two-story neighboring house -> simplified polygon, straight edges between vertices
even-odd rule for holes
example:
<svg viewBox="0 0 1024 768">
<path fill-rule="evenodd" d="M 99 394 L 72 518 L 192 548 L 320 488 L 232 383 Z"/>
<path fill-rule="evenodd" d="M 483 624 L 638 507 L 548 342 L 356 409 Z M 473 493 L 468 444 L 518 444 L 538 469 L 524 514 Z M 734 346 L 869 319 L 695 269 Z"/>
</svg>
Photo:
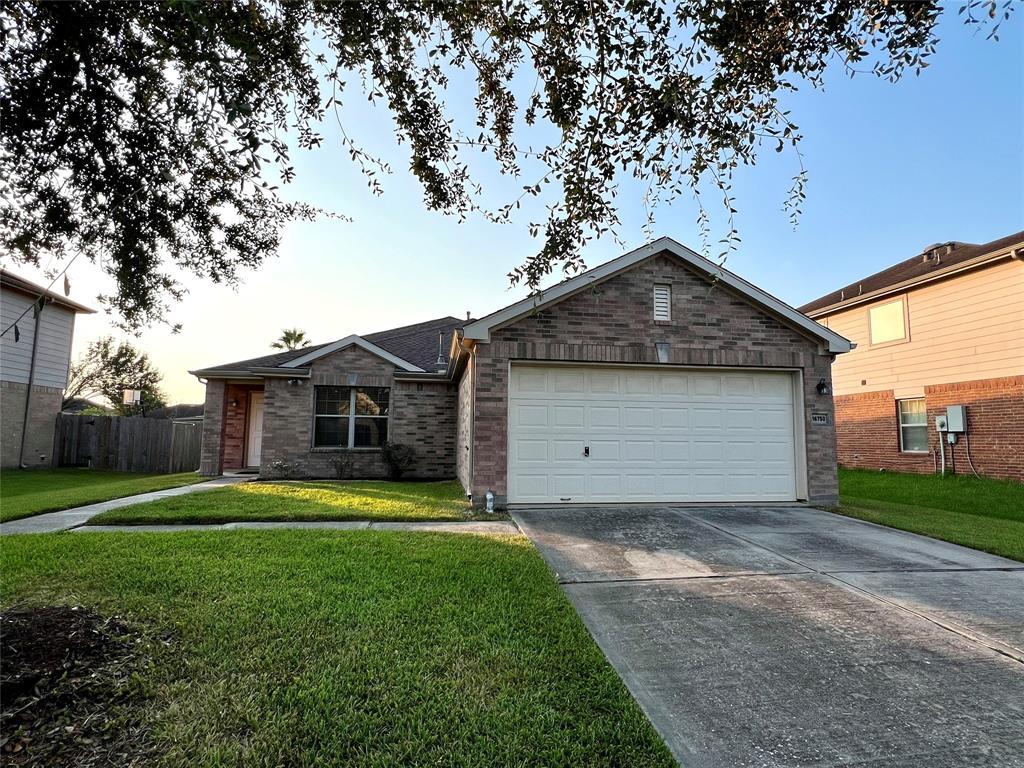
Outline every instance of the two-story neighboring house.
<svg viewBox="0 0 1024 768">
<path fill-rule="evenodd" d="M 4 332 L 0 340 L 0 467 L 23 467 L 50 466 L 52 459 L 55 426 L 68 376 L 73 333 L 76 314 L 95 311 L 2 269 L 0 273 L 0 318 Z"/>
<path fill-rule="evenodd" d="M 801 306 L 804 313 L 858 345 L 832 365 L 839 463 L 845 466 L 930 473 L 945 460 L 947 468 L 955 461 L 957 473 L 977 472 L 988 476 L 1024 480 L 1024 231 L 982 245 L 951 242 L 929 246 L 921 254 Z M 966 406 L 966 433 L 957 435 L 955 445 L 937 431 L 935 418 L 954 405 Z M 940 436 L 946 454 L 939 454 Z"/>
</svg>

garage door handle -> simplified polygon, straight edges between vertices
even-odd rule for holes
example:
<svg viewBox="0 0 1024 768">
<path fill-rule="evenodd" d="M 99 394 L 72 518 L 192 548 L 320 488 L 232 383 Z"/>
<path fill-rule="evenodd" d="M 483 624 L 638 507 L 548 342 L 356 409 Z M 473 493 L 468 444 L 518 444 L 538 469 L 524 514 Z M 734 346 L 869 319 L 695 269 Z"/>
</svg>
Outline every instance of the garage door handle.
<svg viewBox="0 0 1024 768">
<path fill-rule="evenodd" d="M 590 454 L 590 447 L 585 445 L 584 450 L 584 456 L 589 458 Z"/>
</svg>

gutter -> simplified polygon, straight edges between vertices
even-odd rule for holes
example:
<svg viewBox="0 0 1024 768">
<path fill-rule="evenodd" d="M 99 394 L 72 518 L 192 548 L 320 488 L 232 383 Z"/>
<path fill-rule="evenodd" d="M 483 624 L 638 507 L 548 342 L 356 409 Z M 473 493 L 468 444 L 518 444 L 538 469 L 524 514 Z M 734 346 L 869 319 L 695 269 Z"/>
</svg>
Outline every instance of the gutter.
<svg viewBox="0 0 1024 768">
<path fill-rule="evenodd" d="M 999 261 L 1005 258 L 1016 260 L 1024 260 L 1024 248 L 1018 245 L 1008 247 L 1005 251 L 998 251 L 993 254 L 986 254 L 958 264 L 938 270 L 927 275 L 908 279 L 895 284 L 805 313 L 809 317 L 813 319 L 829 315 L 894 294 L 903 292 L 910 288 L 926 284 Z"/>
<path fill-rule="evenodd" d="M 35 314 L 33 339 L 28 380 L 19 451 L 19 466 L 22 470 L 27 468 L 24 460 L 24 456 L 32 396 L 32 390 L 37 358 L 39 335 L 42 315 L 47 302 L 44 298 Z"/>
</svg>

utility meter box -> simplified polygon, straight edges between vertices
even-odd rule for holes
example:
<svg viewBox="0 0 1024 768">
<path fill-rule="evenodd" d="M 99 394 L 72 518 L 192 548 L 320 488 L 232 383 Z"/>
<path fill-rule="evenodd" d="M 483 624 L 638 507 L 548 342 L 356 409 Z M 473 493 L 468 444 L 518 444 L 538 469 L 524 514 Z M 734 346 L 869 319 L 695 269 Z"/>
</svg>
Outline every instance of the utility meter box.
<svg viewBox="0 0 1024 768">
<path fill-rule="evenodd" d="M 947 431 L 947 419 L 944 414 L 942 415 L 935 415 L 935 427 L 938 432 L 943 432 Z"/>
<path fill-rule="evenodd" d="M 966 433 L 967 429 L 967 417 L 966 406 L 959 405 L 947 406 L 946 413 L 947 431 L 958 433 Z"/>
</svg>

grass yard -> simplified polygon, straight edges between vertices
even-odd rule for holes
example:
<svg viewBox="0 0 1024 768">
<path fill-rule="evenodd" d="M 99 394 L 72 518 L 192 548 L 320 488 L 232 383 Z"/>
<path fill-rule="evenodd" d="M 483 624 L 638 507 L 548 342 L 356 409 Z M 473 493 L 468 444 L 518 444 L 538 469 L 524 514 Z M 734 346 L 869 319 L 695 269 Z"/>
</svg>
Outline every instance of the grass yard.
<svg viewBox="0 0 1024 768">
<path fill-rule="evenodd" d="M 91 519 L 91 524 L 166 524 L 177 523 L 210 524 L 245 521 L 334 521 L 341 520 L 410 521 L 466 520 L 471 510 L 461 486 L 455 481 L 426 483 L 374 481 L 313 481 L 309 482 L 250 482 L 198 494 L 192 494 L 109 511 Z"/>
<path fill-rule="evenodd" d="M 2 605 L 82 604 L 107 616 L 115 614 L 144 635 L 137 652 L 145 658 L 118 712 L 133 712 L 144 741 L 165 766 L 352 766 L 435 765 L 672 766 L 671 756 L 587 632 L 540 557 L 525 538 L 370 531 L 215 531 L 155 534 L 70 534 L 10 537 L 2 547 Z"/>
<path fill-rule="evenodd" d="M 839 470 L 841 512 L 846 515 L 948 541 L 1024 562 L 1024 485 L 1015 482 L 965 476 L 916 475 L 862 470 Z"/>
<path fill-rule="evenodd" d="M 0 473 L 0 523 L 52 511 L 57 511 L 127 496 L 192 484 L 205 479 L 192 472 L 173 474 L 144 474 L 74 468 L 28 470 L 10 469 Z"/>
</svg>

